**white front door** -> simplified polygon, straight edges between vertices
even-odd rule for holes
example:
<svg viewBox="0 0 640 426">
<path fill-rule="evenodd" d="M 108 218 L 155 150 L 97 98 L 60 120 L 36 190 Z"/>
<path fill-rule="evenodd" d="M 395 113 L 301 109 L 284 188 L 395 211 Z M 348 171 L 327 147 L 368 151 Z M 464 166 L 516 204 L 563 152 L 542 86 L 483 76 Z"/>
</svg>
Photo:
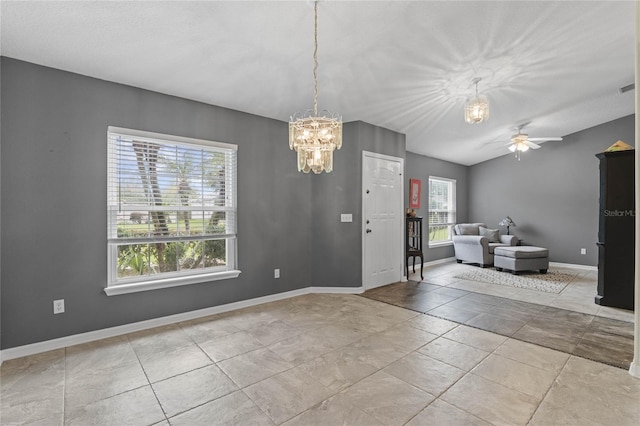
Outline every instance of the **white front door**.
<svg viewBox="0 0 640 426">
<path fill-rule="evenodd" d="M 405 161 L 401 158 L 393 157 L 363 151 L 363 283 L 365 290 L 400 281 L 403 275 L 403 246 L 402 242 L 403 228 L 403 179 L 402 174 Z"/>
</svg>

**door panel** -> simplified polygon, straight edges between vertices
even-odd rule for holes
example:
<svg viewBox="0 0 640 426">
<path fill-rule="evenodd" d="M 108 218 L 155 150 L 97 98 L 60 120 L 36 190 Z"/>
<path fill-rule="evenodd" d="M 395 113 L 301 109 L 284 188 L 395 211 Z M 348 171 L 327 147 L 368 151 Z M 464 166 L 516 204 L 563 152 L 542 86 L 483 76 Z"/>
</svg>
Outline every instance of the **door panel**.
<svg viewBox="0 0 640 426">
<path fill-rule="evenodd" d="M 363 218 L 364 222 L 363 243 L 363 280 L 365 289 L 368 289 L 400 281 L 402 277 L 402 256 L 403 196 L 402 179 L 403 159 L 378 155 L 365 152 L 363 160 Z"/>
</svg>

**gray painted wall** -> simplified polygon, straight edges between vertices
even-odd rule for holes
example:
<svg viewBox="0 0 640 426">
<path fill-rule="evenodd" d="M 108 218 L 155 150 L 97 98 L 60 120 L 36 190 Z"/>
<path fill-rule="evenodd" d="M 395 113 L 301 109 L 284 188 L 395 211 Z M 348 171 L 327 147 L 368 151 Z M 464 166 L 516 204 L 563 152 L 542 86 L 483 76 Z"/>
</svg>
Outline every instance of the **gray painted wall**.
<svg viewBox="0 0 640 426">
<path fill-rule="evenodd" d="M 405 135 L 359 121 L 344 124 L 343 129 L 343 139 L 350 143 L 343 143 L 342 149 L 334 154 L 334 171 L 323 179 L 312 179 L 312 185 L 314 197 L 312 201 L 312 280 L 315 286 L 335 286 L 354 287 L 362 285 L 362 166 L 362 152 L 366 151 L 404 158 L 406 149 Z M 340 223 L 340 213 L 352 213 L 353 223 Z"/>
<path fill-rule="evenodd" d="M 0 61 L 2 114 L 1 203 L 1 264 L 2 296 L 1 303 L 2 349 L 302 288 L 310 286 L 361 286 L 361 250 L 359 216 L 359 170 L 362 131 L 372 149 L 403 154 L 405 136 L 359 123 L 345 125 L 344 146 L 335 156 L 335 173 L 316 176 L 297 173 L 295 152 L 288 150 L 288 123 L 100 80 L 2 57 Z M 103 292 L 106 282 L 106 132 L 109 125 L 238 144 L 238 245 L 240 277 L 235 279 L 108 297 Z M 339 213 L 350 209 L 355 217 L 347 232 L 340 228 Z M 65 298 L 66 314 L 52 315 L 52 300 Z M 311 200 L 315 190 L 327 201 L 320 206 Z M 273 268 L 281 269 L 281 279 L 273 279 Z M 311 236 L 331 237 L 314 241 Z"/>
<path fill-rule="evenodd" d="M 1 252 L 2 240 L 2 235 L 1 231 L 2 227 L 1 215 L 2 209 L 1 196 L 0 198 L 0 350 L 2 347 L 2 260 Z M 1 180 L 2 172 L 1 164 L 2 152 L 2 113 L 1 115 L 2 107 L 2 85 L 0 84 L 0 189 L 2 186 L 2 178 Z M 0 65 L 0 82 L 2 81 L 2 68 Z M 0 364 L 2 361 L 0 356 L 0 358 Z"/>
<path fill-rule="evenodd" d="M 528 243 L 548 246 L 554 261 L 596 265 L 598 166 L 595 156 L 618 139 L 634 141 L 633 116 L 570 135 L 563 142 L 546 144 L 541 150 L 527 152 L 519 163 L 511 155 L 468 167 L 405 152 L 404 135 L 361 122 L 345 123 L 343 149 L 335 153 L 335 169 L 332 174 L 316 176 L 300 174 L 295 167 L 295 153 L 289 150 L 287 123 L 39 66 L 3 57 L 0 61 L 1 142 L 0 257 L 0 332 L 2 349 L 311 286 L 361 286 L 361 182 L 363 150 L 405 158 L 406 200 L 410 177 L 423 180 L 423 207 L 418 213 L 426 218 L 426 194 L 429 175 L 457 179 L 458 221 L 484 221 L 492 227 L 507 213 L 517 222 L 516 233 Z M 237 279 L 110 297 L 103 293 L 106 282 L 106 129 L 110 125 L 238 144 L 239 266 L 243 273 Z M 452 247 L 425 250 L 425 261 L 453 256 Z M 53 316 L 52 300 L 64 297 L 67 313 Z M 353 213 L 353 223 L 339 223 L 340 213 Z M 281 268 L 281 279 L 273 279 L 273 268 Z M 588 256 L 579 256 L 579 247 L 587 247 Z"/>
<path fill-rule="evenodd" d="M 310 214 L 310 177 L 295 170 L 295 154 L 288 149 L 286 124 L 278 121 L 13 60 L 2 58 L 2 226 L 2 303 L 3 349 L 74 334 L 306 287 L 310 281 L 309 229 L 305 226 L 289 226 Z M 238 144 L 239 266 L 243 273 L 236 279 L 109 297 L 103 291 L 106 281 L 106 132 L 109 125 Z M 52 300 L 65 298 L 66 313 L 53 316 Z M 275 267 L 281 267 L 282 277 L 277 280 L 272 277 Z"/>
<path fill-rule="evenodd" d="M 446 258 L 454 256 L 454 250 L 452 245 L 429 248 L 427 235 L 428 225 L 428 182 L 430 176 L 452 179 L 456 179 L 456 210 L 458 222 L 466 222 L 468 215 L 468 207 L 467 203 L 468 195 L 468 167 L 461 165 L 413 153 L 408 152 L 406 158 L 405 200 L 406 208 L 409 208 L 409 179 L 417 179 L 421 180 L 421 208 L 416 210 L 418 215 L 423 217 L 423 229 L 425 237 L 423 244 L 423 253 L 425 257 L 425 262 Z"/>
<path fill-rule="evenodd" d="M 601 152 L 618 140 L 622 140 L 633 146 L 635 140 L 634 119 L 632 115 L 566 136 L 562 142 L 545 142 L 540 149 L 523 153 L 520 162 L 511 154 L 471 166 L 469 172 L 469 217 L 471 221 L 481 221 L 494 228 L 508 214 L 518 226 L 511 231 L 528 244 L 550 248 L 550 261 L 597 266 L 597 247 L 599 184 L 599 163 L 594 154 Z M 587 255 L 580 255 L 580 248 L 587 248 Z"/>
</svg>

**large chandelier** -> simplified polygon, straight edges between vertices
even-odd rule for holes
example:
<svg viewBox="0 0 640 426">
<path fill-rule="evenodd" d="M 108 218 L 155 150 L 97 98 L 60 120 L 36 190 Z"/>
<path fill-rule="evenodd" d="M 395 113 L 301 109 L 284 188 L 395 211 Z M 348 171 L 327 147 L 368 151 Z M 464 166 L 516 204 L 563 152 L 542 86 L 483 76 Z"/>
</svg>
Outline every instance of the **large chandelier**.
<svg viewBox="0 0 640 426">
<path fill-rule="evenodd" d="M 328 173 L 333 170 L 333 151 L 342 147 L 342 118 L 337 114 L 333 114 L 325 110 L 318 114 L 317 102 L 318 90 L 317 70 L 318 66 L 317 52 L 318 48 L 318 17 L 317 10 L 318 4 L 317 0 L 314 4 L 314 21 L 315 25 L 314 40 L 314 108 L 304 113 L 296 113 L 290 118 L 289 129 L 289 147 L 297 152 L 298 171 L 306 173 L 313 171 L 316 175 L 324 171 Z"/>
<path fill-rule="evenodd" d="M 466 102 L 465 107 L 465 121 L 470 124 L 477 124 L 481 123 L 489 118 L 489 105 L 488 100 L 484 97 L 478 96 L 478 82 L 481 81 L 481 78 L 476 78 L 472 81 L 475 85 L 476 91 L 476 97 Z"/>
</svg>

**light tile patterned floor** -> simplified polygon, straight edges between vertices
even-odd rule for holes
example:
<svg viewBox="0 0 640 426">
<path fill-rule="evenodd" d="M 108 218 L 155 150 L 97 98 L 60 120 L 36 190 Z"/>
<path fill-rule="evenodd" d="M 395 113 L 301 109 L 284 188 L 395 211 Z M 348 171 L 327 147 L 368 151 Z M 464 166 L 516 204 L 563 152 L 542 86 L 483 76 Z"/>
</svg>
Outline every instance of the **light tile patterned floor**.
<svg viewBox="0 0 640 426">
<path fill-rule="evenodd" d="M 624 370 L 354 295 L 308 295 L 242 310 L 4 362 L 1 369 L 0 424 L 71 425 L 213 425 L 217 424 L 356 425 L 456 425 L 550 425 L 565 424 L 640 425 L 640 379 L 633 378 Z"/>
</svg>

